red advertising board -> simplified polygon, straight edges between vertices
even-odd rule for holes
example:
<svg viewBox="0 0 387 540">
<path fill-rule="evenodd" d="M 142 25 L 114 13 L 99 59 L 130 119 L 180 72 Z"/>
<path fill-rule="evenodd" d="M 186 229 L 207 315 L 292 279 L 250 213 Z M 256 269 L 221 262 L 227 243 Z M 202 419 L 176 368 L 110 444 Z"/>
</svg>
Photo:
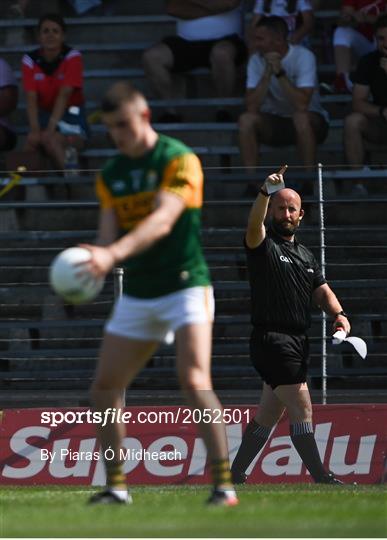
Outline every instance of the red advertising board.
<svg viewBox="0 0 387 540">
<path fill-rule="evenodd" d="M 95 438 L 95 423 L 101 419 L 92 417 L 93 412 L 85 408 L 68 409 L 25 409 L 4 411 L 0 427 L 0 484 L 27 485 L 68 484 L 77 485 L 103 485 L 105 481 L 103 455 Z M 193 414 L 186 407 L 130 407 L 120 411 L 112 410 L 101 421 L 110 421 L 114 416 L 126 424 L 126 435 L 121 455 L 129 484 L 208 483 L 207 456 L 203 442 L 198 433 L 197 423 L 200 419 L 200 410 Z M 387 448 L 387 405 L 338 405 L 314 406 L 314 424 L 316 441 L 325 466 L 345 482 L 372 484 L 385 481 Z M 284 417 L 273 430 L 268 441 L 248 471 L 248 483 L 275 483 L 310 482 L 311 479 L 290 440 L 288 419 Z M 215 421 L 225 417 L 231 462 L 239 446 L 245 423 L 255 415 L 255 407 L 239 407 L 233 406 L 209 419 Z"/>
</svg>

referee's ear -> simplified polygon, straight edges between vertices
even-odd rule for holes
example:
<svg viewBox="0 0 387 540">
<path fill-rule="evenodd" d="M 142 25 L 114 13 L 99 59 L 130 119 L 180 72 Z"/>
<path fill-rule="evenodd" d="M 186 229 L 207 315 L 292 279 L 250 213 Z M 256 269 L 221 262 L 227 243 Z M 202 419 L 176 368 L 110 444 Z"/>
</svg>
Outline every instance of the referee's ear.
<svg viewBox="0 0 387 540">
<path fill-rule="evenodd" d="M 300 222 L 304 216 L 304 212 L 305 213 L 303 208 L 301 208 L 300 210 L 299 217 Z"/>
</svg>

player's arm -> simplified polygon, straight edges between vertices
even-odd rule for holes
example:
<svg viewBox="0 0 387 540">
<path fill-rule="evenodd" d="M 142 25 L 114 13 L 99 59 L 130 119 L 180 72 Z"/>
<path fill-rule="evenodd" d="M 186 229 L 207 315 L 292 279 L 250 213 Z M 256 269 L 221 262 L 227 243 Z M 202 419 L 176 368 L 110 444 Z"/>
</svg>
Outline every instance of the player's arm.
<svg viewBox="0 0 387 540">
<path fill-rule="evenodd" d="M 109 250 L 114 258 L 114 262 L 117 263 L 136 255 L 148 249 L 154 244 L 169 234 L 173 227 L 185 208 L 185 201 L 177 195 L 164 191 L 160 191 L 156 209 L 148 216 L 131 232 L 109 246 Z"/>
<path fill-rule="evenodd" d="M 280 169 L 280 172 L 268 176 L 264 183 L 261 187 L 257 197 L 249 213 L 248 221 L 245 238 L 246 244 L 248 248 L 253 249 L 258 247 L 262 243 L 265 238 L 266 234 L 264 223 L 267 213 L 270 197 L 267 193 L 266 188 L 266 184 L 272 184 L 274 185 L 283 182 L 283 174 L 286 169 L 286 165 Z"/>
<path fill-rule="evenodd" d="M 115 265 L 148 249 L 154 244 L 166 236 L 170 233 L 174 225 L 184 210 L 186 205 L 184 199 L 175 194 L 164 191 L 160 191 L 158 197 L 157 206 L 155 210 L 135 227 L 132 231 L 105 247 L 85 244 L 81 246 L 90 250 L 92 254 L 92 258 L 87 268 L 97 276 L 101 276 L 107 274 Z"/>
<path fill-rule="evenodd" d="M 349 335 L 351 328 L 348 318 L 342 315 L 336 315 L 344 310 L 340 303 L 335 294 L 326 282 L 314 290 L 312 296 L 314 303 L 330 316 L 334 318 L 334 332 L 338 326 L 342 326 L 345 332 Z"/>
<path fill-rule="evenodd" d="M 98 234 L 95 243 L 100 246 L 107 246 L 114 242 L 118 235 L 118 226 L 116 213 L 113 208 L 101 208 L 99 215 L 99 219 Z"/>
</svg>

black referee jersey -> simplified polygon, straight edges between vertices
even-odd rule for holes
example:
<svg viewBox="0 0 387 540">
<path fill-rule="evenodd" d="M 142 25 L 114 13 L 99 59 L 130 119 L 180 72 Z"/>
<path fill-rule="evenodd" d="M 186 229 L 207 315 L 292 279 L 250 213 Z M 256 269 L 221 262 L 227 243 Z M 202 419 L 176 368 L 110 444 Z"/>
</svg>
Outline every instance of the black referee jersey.
<svg viewBox="0 0 387 540">
<path fill-rule="evenodd" d="M 245 243 L 247 258 L 247 265 L 251 290 L 251 321 L 254 327 L 260 327 L 267 330 L 289 333 L 298 332 L 304 332 L 310 327 L 311 321 L 312 294 L 314 290 L 326 282 L 316 260 L 310 250 L 301 244 L 294 238 L 294 242 L 284 240 L 269 227 L 266 232 L 266 236 L 261 245 L 251 250 Z"/>
</svg>

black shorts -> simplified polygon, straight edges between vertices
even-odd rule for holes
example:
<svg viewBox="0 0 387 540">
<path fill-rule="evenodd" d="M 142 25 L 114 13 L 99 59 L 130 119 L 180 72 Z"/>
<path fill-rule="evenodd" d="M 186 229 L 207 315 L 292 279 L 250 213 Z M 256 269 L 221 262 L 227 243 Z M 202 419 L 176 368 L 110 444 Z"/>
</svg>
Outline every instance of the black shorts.
<svg viewBox="0 0 387 540">
<path fill-rule="evenodd" d="M 280 385 L 298 384 L 306 382 L 309 353 L 309 346 L 308 337 L 304 334 L 290 334 L 264 330 L 255 328 L 252 333 L 250 340 L 250 356 L 252 364 L 263 380 L 274 389 L 276 387 Z"/>
<path fill-rule="evenodd" d="M 236 33 L 232 35 L 213 40 L 208 40 L 192 41 L 186 40 L 178 36 L 171 36 L 165 38 L 161 41 L 171 49 L 174 59 L 173 72 L 177 73 L 191 70 L 200 67 L 210 67 L 209 61 L 211 51 L 214 45 L 222 41 L 227 41 L 232 43 L 235 48 L 235 64 L 240 65 L 244 63 L 247 57 L 247 49 L 245 43 Z"/>
</svg>

